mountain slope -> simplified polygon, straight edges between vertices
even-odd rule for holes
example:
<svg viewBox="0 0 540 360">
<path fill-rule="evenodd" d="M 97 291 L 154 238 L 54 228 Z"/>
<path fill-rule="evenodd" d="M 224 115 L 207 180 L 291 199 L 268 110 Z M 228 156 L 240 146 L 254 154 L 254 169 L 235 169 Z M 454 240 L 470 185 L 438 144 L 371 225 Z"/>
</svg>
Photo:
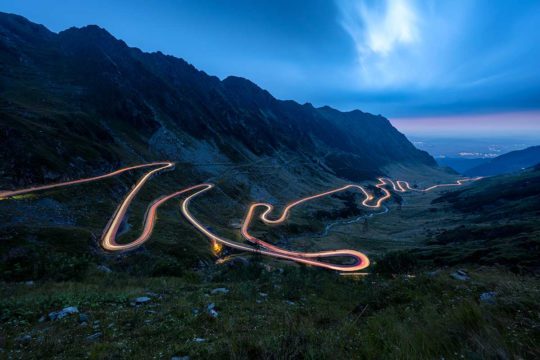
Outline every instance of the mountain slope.
<svg viewBox="0 0 540 360">
<path fill-rule="evenodd" d="M 540 249 L 540 225 L 538 221 L 540 214 L 540 165 L 519 173 L 494 176 L 483 179 L 465 188 L 447 193 L 434 200 L 433 204 L 449 204 L 453 210 L 462 215 L 464 220 L 461 225 L 441 232 L 430 242 L 429 246 L 419 251 L 427 254 L 436 262 L 449 264 L 464 263 L 505 264 L 518 271 L 525 269 L 538 273 L 540 264 L 537 254 Z"/>
<path fill-rule="evenodd" d="M 435 161 L 426 153 L 418 150 L 383 117 L 356 111 L 345 113 L 326 107 L 317 109 L 309 104 L 301 105 L 293 101 L 281 101 L 246 79 L 231 77 L 221 80 L 196 69 L 184 60 L 158 53 L 145 53 L 124 43 L 97 26 L 69 29 L 56 34 L 19 16 L 1 13 L 0 18 L 0 83 L 2 96 L 0 102 L 0 135 L 3 146 L 0 169 L 3 188 L 60 179 L 69 167 L 71 176 L 110 169 L 120 164 L 165 159 L 191 164 L 222 162 L 241 163 L 263 158 L 288 158 L 292 155 L 299 157 L 307 167 L 355 181 L 381 175 L 383 166 L 396 162 L 414 165 L 436 166 Z"/>
<path fill-rule="evenodd" d="M 484 164 L 482 164 L 466 171 L 465 174 L 469 176 L 489 176 L 496 175 L 518 171 L 522 169 L 530 167 L 540 163 L 540 146 L 533 146 L 522 150 L 513 151 L 499 156 Z"/>
<path fill-rule="evenodd" d="M 480 158 L 456 158 L 448 157 L 446 158 L 441 158 L 435 159 L 440 166 L 445 167 L 449 167 L 454 170 L 462 174 L 471 169 L 478 166 L 487 163 L 492 159 Z"/>
</svg>

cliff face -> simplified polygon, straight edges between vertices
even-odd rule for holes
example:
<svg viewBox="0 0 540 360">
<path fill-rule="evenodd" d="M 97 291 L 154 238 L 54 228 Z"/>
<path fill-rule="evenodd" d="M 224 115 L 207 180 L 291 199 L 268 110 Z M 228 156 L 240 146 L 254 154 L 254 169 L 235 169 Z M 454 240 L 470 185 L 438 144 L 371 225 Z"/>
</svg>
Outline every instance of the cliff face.
<svg viewBox="0 0 540 360">
<path fill-rule="evenodd" d="M 385 165 L 396 162 L 435 166 L 435 161 L 426 153 L 418 150 L 384 118 L 359 111 L 344 113 L 328 107 L 315 108 L 309 104 L 301 105 L 293 101 L 281 101 L 248 80 L 236 77 L 221 80 L 198 70 L 184 60 L 159 53 L 145 53 L 124 43 L 97 26 L 69 29 L 56 34 L 17 15 L 0 14 L 0 138 L 2 145 L 0 171 L 3 187 L 52 180 L 68 167 L 86 173 L 127 163 L 168 159 L 187 163 L 219 161 L 238 163 L 268 157 L 297 156 L 322 171 L 355 181 L 378 176 Z"/>
</svg>

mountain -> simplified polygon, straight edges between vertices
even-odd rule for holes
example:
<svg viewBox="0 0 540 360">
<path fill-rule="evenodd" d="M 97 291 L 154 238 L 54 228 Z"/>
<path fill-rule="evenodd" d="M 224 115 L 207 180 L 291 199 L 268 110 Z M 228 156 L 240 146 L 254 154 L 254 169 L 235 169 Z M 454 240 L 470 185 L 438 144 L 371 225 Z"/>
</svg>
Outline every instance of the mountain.
<svg viewBox="0 0 540 360">
<path fill-rule="evenodd" d="M 436 160 L 439 166 L 445 167 L 449 167 L 458 172 L 462 174 L 470 169 L 475 167 L 486 163 L 490 161 L 490 159 L 484 158 L 475 158 L 471 159 L 467 158 L 457 158 L 448 157 L 444 158 L 437 158 Z"/>
<path fill-rule="evenodd" d="M 383 174 L 387 165 L 398 163 L 410 166 L 436 167 L 434 159 L 425 152 L 418 150 L 383 117 L 359 111 L 343 112 L 327 107 L 317 108 L 311 105 L 279 100 L 249 80 L 232 76 L 222 80 L 197 69 L 182 59 L 158 53 L 146 53 L 128 46 L 98 26 L 91 25 L 55 33 L 20 16 L 0 12 L 0 139 L 2 143 L 0 158 L 0 187 L 7 188 L 59 180 L 67 176 L 74 177 L 102 172 L 124 164 L 166 159 L 189 165 L 224 163 L 241 164 L 267 159 L 282 162 L 294 158 L 304 168 L 334 177 L 357 181 Z M 193 170 L 204 176 L 214 171 L 206 168 Z"/>
<path fill-rule="evenodd" d="M 499 156 L 484 164 L 482 164 L 466 171 L 464 175 L 471 176 L 489 176 L 514 172 L 533 166 L 540 163 L 540 146 L 533 146 L 522 150 L 513 151 Z"/>
<path fill-rule="evenodd" d="M 540 273 L 540 262 L 537 255 L 540 250 L 540 224 L 538 220 L 540 213 L 540 164 L 518 173 L 492 176 L 481 180 L 465 188 L 447 193 L 433 200 L 433 205 L 449 204 L 453 210 L 467 220 L 455 227 L 447 229 L 435 234 L 426 247 L 417 251 L 437 263 L 448 265 L 468 263 L 483 264 L 504 264 L 519 272 L 525 269 L 536 273 Z"/>
</svg>

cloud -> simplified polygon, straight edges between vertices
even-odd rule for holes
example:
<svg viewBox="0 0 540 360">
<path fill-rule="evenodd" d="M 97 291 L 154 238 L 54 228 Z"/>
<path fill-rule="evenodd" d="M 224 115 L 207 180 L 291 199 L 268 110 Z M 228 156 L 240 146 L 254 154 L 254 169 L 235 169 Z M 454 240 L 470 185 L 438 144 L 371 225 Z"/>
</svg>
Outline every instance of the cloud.
<svg viewBox="0 0 540 360">
<path fill-rule="evenodd" d="M 365 41 L 364 52 L 370 51 L 377 54 L 384 56 L 388 55 L 396 46 L 411 44 L 417 42 L 419 37 L 417 25 L 417 15 L 411 5 L 405 0 L 387 0 L 383 10 L 384 11 L 366 6 L 365 3 L 360 3 L 358 11 L 365 24 Z M 355 26 L 351 24 L 348 26 Z"/>
<path fill-rule="evenodd" d="M 395 63 L 394 59 L 396 55 L 403 56 L 404 52 L 411 50 L 420 42 L 421 37 L 419 13 L 411 1 L 405 0 L 386 0 L 382 2 L 360 2 L 344 0 L 338 0 L 339 22 L 352 39 L 355 45 L 361 80 L 369 85 L 384 85 L 396 82 L 402 76 L 394 71 L 389 71 L 391 66 Z"/>
</svg>

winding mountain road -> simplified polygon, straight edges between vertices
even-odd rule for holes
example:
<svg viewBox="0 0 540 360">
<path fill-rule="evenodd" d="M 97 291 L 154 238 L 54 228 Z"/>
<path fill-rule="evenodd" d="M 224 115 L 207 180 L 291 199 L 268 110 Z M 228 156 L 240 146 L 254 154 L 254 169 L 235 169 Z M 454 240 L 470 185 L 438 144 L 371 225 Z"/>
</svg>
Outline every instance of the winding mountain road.
<svg viewBox="0 0 540 360">
<path fill-rule="evenodd" d="M 6 199 L 29 193 L 96 181 L 116 176 L 128 171 L 144 168 L 154 168 L 143 175 L 131 189 L 119 205 L 104 229 L 101 245 L 106 251 L 127 251 L 140 246 L 149 239 L 152 234 L 156 221 L 157 209 L 168 200 L 190 193 L 181 203 L 181 212 L 192 225 L 215 244 L 218 243 L 235 249 L 264 255 L 342 272 L 350 272 L 357 271 L 367 268 L 370 263 L 369 258 L 364 254 L 356 250 L 346 249 L 312 252 L 302 252 L 286 250 L 257 238 L 249 234 L 249 227 L 259 208 L 265 209 L 259 216 L 260 220 L 269 225 L 282 224 L 288 217 L 290 212 L 294 207 L 306 202 L 347 190 L 358 190 L 364 195 L 363 206 L 372 209 L 377 209 L 381 207 L 382 203 L 391 197 L 391 192 L 385 187 L 391 185 L 394 191 L 399 192 L 413 191 L 426 192 L 442 187 L 460 186 L 469 181 L 475 181 L 481 178 L 463 179 L 451 184 L 439 184 L 423 189 L 412 188 L 408 182 L 399 180 L 395 181 L 385 178 L 379 178 L 379 183 L 375 185 L 384 195 L 374 201 L 375 197 L 360 185 L 351 184 L 296 200 L 286 205 L 280 216 L 274 219 L 269 217 L 275 207 L 267 203 L 255 203 L 250 205 L 241 228 L 241 235 L 254 246 L 224 238 L 212 232 L 193 216 L 189 209 L 189 205 L 192 200 L 213 188 L 214 184 L 204 183 L 184 188 L 173 193 L 154 200 L 149 206 L 145 215 L 141 234 L 134 240 L 126 244 L 119 244 L 116 240 L 120 226 L 132 201 L 148 180 L 155 174 L 162 171 L 171 170 L 176 166 L 173 162 L 155 162 L 145 164 L 126 167 L 103 175 L 59 183 L 9 191 L 0 191 L 0 199 Z M 351 260 L 349 264 L 338 264 L 326 261 L 332 258 L 347 258 Z"/>
</svg>

